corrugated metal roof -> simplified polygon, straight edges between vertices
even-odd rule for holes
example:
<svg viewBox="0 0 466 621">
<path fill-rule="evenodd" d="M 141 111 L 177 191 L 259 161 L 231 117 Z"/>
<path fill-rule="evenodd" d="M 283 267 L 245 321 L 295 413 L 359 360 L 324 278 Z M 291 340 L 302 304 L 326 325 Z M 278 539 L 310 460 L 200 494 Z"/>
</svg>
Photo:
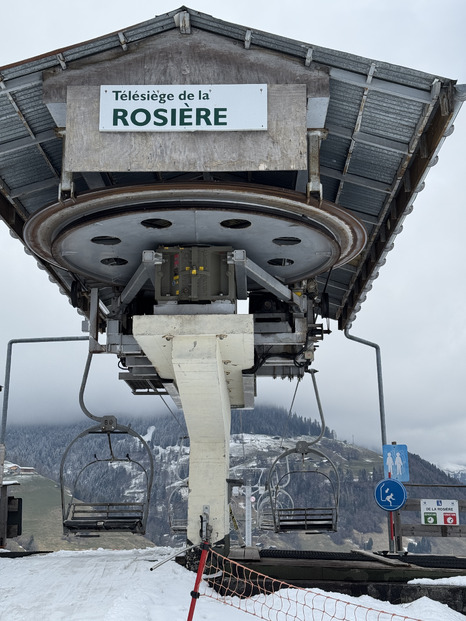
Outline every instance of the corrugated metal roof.
<svg viewBox="0 0 466 621">
<path fill-rule="evenodd" d="M 330 99 L 326 124 L 329 133 L 321 148 L 320 164 L 324 198 L 344 207 L 363 221 L 369 236 L 369 243 L 362 257 L 351 265 L 336 269 L 318 278 L 319 286 L 330 294 L 331 317 L 338 320 L 342 329 L 350 322 L 377 272 L 428 170 L 461 105 L 464 94 L 456 92 L 454 80 L 329 49 L 232 24 L 187 8 L 183 8 L 93 40 L 0 68 L 0 214 L 10 228 L 21 237 L 24 221 L 43 206 L 57 199 L 61 170 L 62 144 L 58 130 L 42 97 L 42 72 L 55 67 L 65 71 L 70 63 L 87 59 L 98 53 L 125 48 L 161 33 L 176 29 L 175 17 L 181 10 L 189 12 L 191 27 L 239 41 L 246 41 L 252 52 L 258 48 L 272 51 L 313 66 L 326 68 L 330 76 Z M 130 185 L 156 181 L 159 177 L 146 173 L 113 173 L 109 171 L 97 179 L 85 175 L 75 180 L 77 192 L 93 188 L 93 184 Z M 250 174 L 253 181 L 277 186 L 294 187 L 294 173 Z M 69 294 L 74 276 L 63 270 L 46 266 L 51 274 Z M 171 180 L 168 171 L 162 181 Z"/>
<path fill-rule="evenodd" d="M 363 95 L 364 89 L 350 84 L 331 79 L 330 82 L 330 99 L 327 117 L 328 124 L 347 129 L 352 130 L 356 123 L 359 111 L 358 107 L 350 104 L 349 102 L 360 101 Z"/>
</svg>

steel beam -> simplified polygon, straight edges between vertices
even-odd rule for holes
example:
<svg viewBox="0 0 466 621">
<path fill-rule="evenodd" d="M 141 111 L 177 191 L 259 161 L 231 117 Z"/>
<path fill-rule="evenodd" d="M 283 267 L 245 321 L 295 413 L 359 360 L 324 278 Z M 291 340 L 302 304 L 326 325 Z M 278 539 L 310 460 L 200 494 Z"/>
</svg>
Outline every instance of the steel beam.
<svg viewBox="0 0 466 621">
<path fill-rule="evenodd" d="M 370 85 L 369 89 L 372 90 L 389 94 L 402 98 L 426 104 L 431 103 L 431 95 L 430 91 L 415 88 L 387 81 L 377 78 L 373 78 Z M 330 72 L 330 78 L 349 84 L 360 87 L 363 89 L 367 87 L 366 76 L 346 70 L 331 67 Z"/>
</svg>

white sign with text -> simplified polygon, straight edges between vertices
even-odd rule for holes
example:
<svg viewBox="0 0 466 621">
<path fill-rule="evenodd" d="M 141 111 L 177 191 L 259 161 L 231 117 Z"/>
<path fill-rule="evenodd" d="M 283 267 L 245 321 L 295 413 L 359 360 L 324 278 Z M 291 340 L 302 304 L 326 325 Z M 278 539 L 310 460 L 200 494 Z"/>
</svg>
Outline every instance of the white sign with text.
<svg viewBox="0 0 466 621">
<path fill-rule="evenodd" d="M 458 500 L 432 499 L 421 499 L 421 523 L 428 525 L 442 525 L 455 526 L 459 524 Z"/>
<path fill-rule="evenodd" d="M 267 84 L 230 84 L 228 85 L 102 85 L 100 89 L 100 107 L 99 130 L 103 132 L 173 132 L 190 131 L 267 131 Z"/>
</svg>

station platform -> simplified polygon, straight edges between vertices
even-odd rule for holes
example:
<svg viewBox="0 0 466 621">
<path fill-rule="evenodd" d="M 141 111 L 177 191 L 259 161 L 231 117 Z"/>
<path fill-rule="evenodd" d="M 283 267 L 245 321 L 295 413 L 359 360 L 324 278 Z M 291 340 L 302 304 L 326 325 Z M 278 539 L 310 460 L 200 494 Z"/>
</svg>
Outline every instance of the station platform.
<svg viewBox="0 0 466 621">
<path fill-rule="evenodd" d="M 437 555 L 394 554 L 363 551 L 337 552 L 269 549 L 256 550 L 248 548 L 230 550 L 229 558 L 257 572 L 270 577 L 271 581 L 283 581 L 297 587 L 314 588 L 356 596 L 366 595 L 395 604 L 411 602 L 421 597 L 426 597 L 445 604 L 462 614 L 466 614 L 466 589 L 462 586 L 431 584 L 408 584 L 411 580 L 424 578 L 435 580 L 460 576 L 466 576 L 466 557 L 460 557 Z"/>
</svg>

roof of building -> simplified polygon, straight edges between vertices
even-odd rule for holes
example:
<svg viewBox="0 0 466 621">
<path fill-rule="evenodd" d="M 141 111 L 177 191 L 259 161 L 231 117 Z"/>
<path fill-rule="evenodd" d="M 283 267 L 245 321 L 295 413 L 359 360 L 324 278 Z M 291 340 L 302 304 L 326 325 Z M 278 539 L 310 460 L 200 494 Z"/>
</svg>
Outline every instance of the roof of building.
<svg viewBox="0 0 466 621">
<path fill-rule="evenodd" d="M 327 137 L 322 143 L 320 154 L 320 171 L 324 198 L 346 209 L 362 221 L 367 231 L 368 243 L 359 257 L 318 277 L 319 288 L 329 294 L 329 317 L 338 320 L 341 329 L 350 325 L 379 270 L 418 194 L 444 140 L 452 130 L 452 125 L 465 97 L 465 87 L 456 85 L 454 80 L 297 41 L 226 22 L 185 7 L 114 33 L 0 68 L 0 215 L 15 235 L 22 239 L 24 224 L 30 216 L 46 205 L 56 202 L 62 169 L 62 141 L 59 130 L 43 98 L 43 71 L 54 69 L 65 71 L 78 61 L 81 66 L 97 54 L 114 50 L 130 51 L 133 45 L 162 33 L 186 28 L 200 30 L 240 42 L 251 51 L 265 49 L 308 66 L 324 67 L 330 78 L 330 100 L 326 120 Z M 77 174 L 75 181 L 76 193 L 104 187 L 153 183 L 157 178 L 146 173 Z M 71 297 L 73 275 L 63 269 L 46 264 L 49 275 Z M 263 175 L 258 181 L 291 188 L 294 183 L 289 176 L 269 173 L 269 177 Z M 180 13 L 189 19 L 180 22 Z"/>
</svg>

